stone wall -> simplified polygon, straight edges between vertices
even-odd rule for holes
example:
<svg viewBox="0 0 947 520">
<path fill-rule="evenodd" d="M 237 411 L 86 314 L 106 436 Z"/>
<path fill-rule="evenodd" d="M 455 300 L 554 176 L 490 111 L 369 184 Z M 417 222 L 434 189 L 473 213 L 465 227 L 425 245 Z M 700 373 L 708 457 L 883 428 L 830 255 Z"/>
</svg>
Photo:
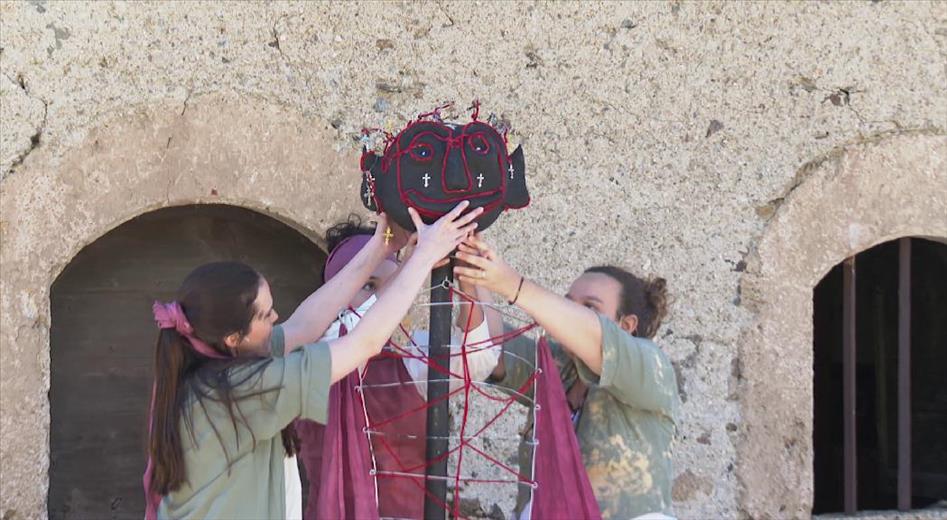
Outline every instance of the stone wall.
<svg viewBox="0 0 947 520">
<path fill-rule="evenodd" d="M 906 232 L 945 236 L 945 162 L 947 4 L 934 2 L 808 3 L 642 3 L 562 4 L 502 3 L 344 4 L 72 3 L 0 1 L 0 223 L 2 283 L 0 341 L 0 515 L 5 519 L 45 516 L 48 457 L 49 284 L 80 249 L 123 221 L 158 207 L 199 202 L 229 203 L 260 210 L 292 225 L 314 239 L 335 219 L 358 207 L 357 137 L 363 125 L 398 129 L 409 119 L 445 100 L 456 100 L 459 114 L 472 98 L 514 125 L 511 141 L 524 144 L 533 203 L 528 210 L 508 214 L 489 234 L 509 261 L 540 282 L 561 291 L 585 265 L 610 262 L 667 278 L 676 301 L 658 339 L 677 366 L 684 401 L 676 450 L 675 510 L 683 518 L 806 516 L 811 500 L 811 364 L 807 363 L 807 293 L 823 273 L 846 255 Z M 886 199 L 904 203 L 874 214 L 868 201 Z M 787 286 L 797 306 L 780 315 Z M 791 239 L 809 230 L 819 237 L 799 246 Z M 854 192 L 867 202 L 846 207 Z M 775 362 L 779 378 L 766 374 Z"/>
</svg>

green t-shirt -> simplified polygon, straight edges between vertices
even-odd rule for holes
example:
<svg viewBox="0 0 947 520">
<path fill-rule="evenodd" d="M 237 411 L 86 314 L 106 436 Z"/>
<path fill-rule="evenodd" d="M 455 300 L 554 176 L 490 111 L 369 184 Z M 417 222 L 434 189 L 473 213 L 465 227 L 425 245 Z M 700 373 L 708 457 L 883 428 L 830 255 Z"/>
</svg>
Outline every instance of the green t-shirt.
<svg viewBox="0 0 947 520">
<path fill-rule="evenodd" d="M 275 326 L 271 338 L 271 348 L 274 358 L 261 360 L 235 370 L 231 377 L 240 380 L 240 370 L 251 370 L 260 363 L 267 363 L 260 373 L 235 389 L 237 395 L 246 395 L 268 389 L 272 391 L 238 401 L 239 410 L 236 430 L 225 407 L 208 399 L 203 400 L 203 407 L 193 399 L 191 411 L 193 438 L 184 425 L 180 426 L 187 482 L 161 500 L 158 511 L 159 518 L 215 519 L 285 519 L 284 449 L 280 431 L 298 417 L 326 423 L 331 371 L 331 360 L 328 344 L 324 342 L 307 345 L 283 357 L 284 334 L 281 326 Z M 242 415 L 246 420 L 246 426 L 239 419 Z"/>
<path fill-rule="evenodd" d="M 582 362 L 571 357 L 555 342 L 549 341 L 566 392 L 579 377 L 590 387 L 576 429 L 582 457 L 603 516 L 607 519 L 627 519 L 651 512 L 670 513 L 672 479 L 671 448 L 679 399 L 675 373 L 668 357 L 650 340 L 631 336 L 611 320 L 599 315 L 602 331 L 603 366 L 601 375 L 596 375 Z M 535 343 L 521 336 L 503 345 L 506 376 L 498 384 L 513 389 L 520 388 L 532 374 L 535 355 Z M 529 446 L 524 443 L 520 449 L 521 469 L 531 469 Z M 521 486 L 518 511 L 524 506 L 529 495 L 527 486 Z"/>
</svg>

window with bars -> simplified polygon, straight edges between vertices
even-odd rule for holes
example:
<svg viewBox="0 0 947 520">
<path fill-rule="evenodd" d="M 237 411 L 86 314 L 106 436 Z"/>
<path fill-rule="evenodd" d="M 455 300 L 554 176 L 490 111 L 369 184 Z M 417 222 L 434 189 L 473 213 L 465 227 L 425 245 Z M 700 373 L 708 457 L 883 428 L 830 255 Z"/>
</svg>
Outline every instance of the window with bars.
<svg viewBox="0 0 947 520">
<path fill-rule="evenodd" d="M 849 514 L 865 510 L 916 509 L 947 506 L 947 243 L 919 238 L 903 238 L 877 246 L 849 258 L 831 270 L 814 290 L 814 513 L 844 512 Z"/>
</svg>

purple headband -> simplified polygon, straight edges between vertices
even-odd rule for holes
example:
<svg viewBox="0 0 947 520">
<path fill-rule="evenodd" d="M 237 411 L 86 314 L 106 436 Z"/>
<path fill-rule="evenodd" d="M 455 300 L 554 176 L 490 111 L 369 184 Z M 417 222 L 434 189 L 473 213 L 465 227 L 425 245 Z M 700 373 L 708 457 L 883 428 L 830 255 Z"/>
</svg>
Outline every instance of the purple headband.
<svg viewBox="0 0 947 520">
<path fill-rule="evenodd" d="M 348 237 L 341 242 L 330 252 L 325 265 L 324 276 L 324 282 L 328 281 L 339 273 L 357 254 L 371 239 L 371 235 L 363 234 L 359 234 Z M 393 254 L 385 258 L 394 262 L 398 262 L 396 258 Z"/>
</svg>

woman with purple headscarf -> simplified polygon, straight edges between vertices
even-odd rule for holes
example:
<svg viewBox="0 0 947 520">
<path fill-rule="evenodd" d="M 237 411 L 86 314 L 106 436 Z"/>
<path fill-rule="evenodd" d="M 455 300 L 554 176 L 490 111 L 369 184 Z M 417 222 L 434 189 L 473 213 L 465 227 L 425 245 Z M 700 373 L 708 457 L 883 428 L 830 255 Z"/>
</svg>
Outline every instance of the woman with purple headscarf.
<svg viewBox="0 0 947 520">
<path fill-rule="evenodd" d="M 428 334 L 426 330 L 413 331 L 403 352 L 382 354 L 370 360 L 362 380 L 365 411 L 373 422 L 386 424 L 373 428 L 386 438 L 384 446 L 372 435 L 373 454 L 376 467 L 378 512 L 381 517 L 418 518 L 423 517 L 424 491 L 411 477 L 401 478 L 386 476 L 389 472 L 425 464 L 425 418 Z M 492 348 L 490 328 L 480 305 L 460 304 L 452 335 L 450 372 L 456 376 L 464 373 L 464 360 L 460 353 L 460 343 L 466 343 L 471 351 L 466 358 L 470 380 L 481 381 L 489 377 L 497 362 L 500 348 Z M 324 336 L 324 340 L 336 338 L 352 330 L 386 291 L 387 286 L 403 266 L 395 255 L 388 255 L 376 268 Z M 318 505 L 323 466 L 324 437 L 326 428 L 338 427 L 331 415 L 326 427 L 312 421 L 297 421 L 296 430 L 300 440 L 300 456 L 305 466 L 309 484 L 309 494 L 305 518 L 320 518 Z M 324 279 L 327 284 L 366 246 L 375 230 L 362 224 L 355 216 L 327 231 L 326 240 L 331 252 L 324 271 Z M 485 291 L 466 284 L 459 288 L 462 293 L 478 300 L 490 295 Z M 453 391 L 463 384 L 463 380 L 451 375 L 450 386 Z M 366 474 L 372 468 L 364 467 Z M 373 389 L 372 385 L 385 385 Z M 399 419 L 388 421 L 403 414 Z"/>
</svg>

